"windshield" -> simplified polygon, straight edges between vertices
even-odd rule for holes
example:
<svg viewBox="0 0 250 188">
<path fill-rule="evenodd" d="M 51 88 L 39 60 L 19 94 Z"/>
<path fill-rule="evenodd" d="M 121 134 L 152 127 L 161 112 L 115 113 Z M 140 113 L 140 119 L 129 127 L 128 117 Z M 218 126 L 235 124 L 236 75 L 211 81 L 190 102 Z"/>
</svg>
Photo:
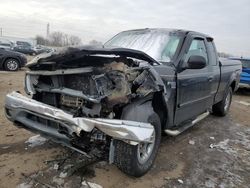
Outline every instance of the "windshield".
<svg viewBox="0 0 250 188">
<path fill-rule="evenodd" d="M 120 47 L 132 49 L 139 50 L 144 52 L 156 60 L 162 62 L 171 62 L 176 52 L 178 46 L 180 42 L 181 37 L 176 34 L 178 33 L 168 31 L 166 30 L 135 30 L 133 31 L 128 31 L 122 32 L 117 35 L 107 42 L 104 46 L 109 47 Z"/>
</svg>

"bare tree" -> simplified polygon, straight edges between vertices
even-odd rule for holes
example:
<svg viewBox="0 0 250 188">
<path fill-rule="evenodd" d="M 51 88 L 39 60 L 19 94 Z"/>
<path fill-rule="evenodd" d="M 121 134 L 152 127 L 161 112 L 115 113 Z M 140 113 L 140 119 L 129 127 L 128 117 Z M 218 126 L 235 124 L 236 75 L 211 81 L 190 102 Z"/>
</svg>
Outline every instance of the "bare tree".
<svg viewBox="0 0 250 188">
<path fill-rule="evenodd" d="M 58 31 L 56 32 L 54 32 L 50 34 L 50 37 L 49 35 L 51 45 L 56 46 L 63 46 L 63 33 Z"/>
<path fill-rule="evenodd" d="M 69 44 L 69 35 L 68 34 L 64 34 L 63 37 L 63 46 L 68 46 Z"/>
<path fill-rule="evenodd" d="M 37 42 L 38 45 L 48 45 L 49 43 L 48 39 L 44 38 L 43 36 L 37 35 L 35 38 Z"/>
<path fill-rule="evenodd" d="M 81 44 L 81 39 L 77 36 L 73 35 L 72 34 L 69 38 L 70 45 L 74 45 L 72 46 L 77 45 Z"/>
<path fill-rule="evenodd" d="M 55 31 L 57 32 L 54 32 L 49 35 L 49 39 L 47 39 L 39 35 L 36 36 L 37 44 L 44 45 L 48 45 L 62 47 L 60 46 L 80 45 L 81 43 L 81 39 L 77 36 L 73 35 L 69 35 L 65 33 L 59 31 Z"/>
<path fill-rule="evenodd" d="M 88 44 L 98 46 L 102 45 L 102 42 L 96 40 L 92 40 L 88 42 L 90 43 Z"/>
</svg>

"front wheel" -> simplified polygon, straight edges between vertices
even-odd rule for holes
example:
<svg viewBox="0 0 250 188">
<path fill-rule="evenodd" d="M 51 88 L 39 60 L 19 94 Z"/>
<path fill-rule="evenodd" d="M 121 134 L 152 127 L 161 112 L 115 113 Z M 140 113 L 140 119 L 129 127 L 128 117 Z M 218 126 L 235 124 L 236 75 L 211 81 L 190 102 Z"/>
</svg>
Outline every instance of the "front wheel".
<svg viewBox="0 0 250 188">
<path fill-rule="evenodd" d="M 8 59 L 6 60 L 4 66 L 5 64 L 5 70 L 10 71 L 17 71 L 19 68 L 19 62 L 15 59 Z"/>
<path fill-rule="evenodd" d="M 230 86 L 222 101 L 214 105 L 213 106 L 212 110 L 214 115 L 223 116 L 225 116 L 228 112 L 231 104 L 232 98 L 232 89 Z"/>
<path fill-rule="evenodd" d="M 132 176 L 139 177 L 143 175 L 150 170 L 151 167 L 156 157 L 157 152 L 160 144 L 161 138 L 161 124 L 159 116 L 155 113 L 154 113 L 148 117 L 148 122 L 152 124 L 154 127 L 154 131 L 155 129 L 152 139 L 152 143 L 141 143 L 135 146 L 131 145 L 119 140 L 114 140 L 114 146 L 115 150 L 114 157 L 114 162 L 119 169 L 121 170 L 125 173 Z"/>
</svg>

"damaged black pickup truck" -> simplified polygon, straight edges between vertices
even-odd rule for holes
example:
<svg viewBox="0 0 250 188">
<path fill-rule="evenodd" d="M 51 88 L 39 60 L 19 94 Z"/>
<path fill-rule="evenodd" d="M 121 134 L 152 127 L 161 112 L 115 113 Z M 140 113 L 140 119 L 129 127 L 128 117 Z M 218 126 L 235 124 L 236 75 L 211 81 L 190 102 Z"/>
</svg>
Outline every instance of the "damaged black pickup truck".
<svg viewBox="0 0 250 188">
<path fill-rule="evenodd" d="M 22 95 L 18 92 L 12 92 L 6 96 L 5 109 L 7 118 L 16 125 L 37 133 L 63 144 L 87 156 L 94 150 L 100 151 L 110 163 L 114 163 L 117 167 L 127 174 L 138 177 L 146 173 L 151 167 L 156 156 L 163 132 L 174 137 L 211 113 L 222 116 L 226 115 L 231 104 L 232 92 L 237 89 L 242 66 L 238 61 L 218 59 L 214 43 L 212 37 L 192 31 L 163 29 L 142 29 L 121 32 L 108 41 L 103 47 L 95 47 L 87 46 L 79 48 L 69 48 L 63 51 L 46 54 L 37 57 L 26 66 L 30 69 L 26 72 L 25 83 L 25 89 L 29 97 Z"/>
</svg>

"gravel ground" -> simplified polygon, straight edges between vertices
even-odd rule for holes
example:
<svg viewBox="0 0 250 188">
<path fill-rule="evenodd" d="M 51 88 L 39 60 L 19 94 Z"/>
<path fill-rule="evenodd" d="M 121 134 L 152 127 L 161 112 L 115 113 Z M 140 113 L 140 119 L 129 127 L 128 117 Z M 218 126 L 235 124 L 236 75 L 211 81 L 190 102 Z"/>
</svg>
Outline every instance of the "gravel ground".
<svg viewBox="0 0 250 188">
<path fill-rule="evenodd" d="M 44 139 L 23 129 L 19 129 L 15 127 L 5 118 L 3 108 L 5 94 L 14 90 L 23 92 L 23 86 L 24 70 L 12 73 L 0 70 L 0 188 L 20 186 L 18 187 L 89 187 L 87 186 L 97 187 L 98 184 L 104 187 L 172 187 L 212 187 L 238 187 L 247 188 L 250 184 L 250 96 L 250 90 L 241 90 L 234 95 L 230 113 L 225 117 L 220 117 L 210 116 L 182 134 L 176 137 L 163 137 L 160 149 L 155 164 L 148 174 L 140 178 L 136 178 L 128 177 L 117 169 L 114 165 L 110 165 L 104 162 L 91 162 L 87 161 L 81 156 L 68 149 Z M 75 170 L 73 166 L 76 162 L 84 167 Z M 96 184 L 87 183 L 83 181 L 91 182 Z"/>
</svg>

